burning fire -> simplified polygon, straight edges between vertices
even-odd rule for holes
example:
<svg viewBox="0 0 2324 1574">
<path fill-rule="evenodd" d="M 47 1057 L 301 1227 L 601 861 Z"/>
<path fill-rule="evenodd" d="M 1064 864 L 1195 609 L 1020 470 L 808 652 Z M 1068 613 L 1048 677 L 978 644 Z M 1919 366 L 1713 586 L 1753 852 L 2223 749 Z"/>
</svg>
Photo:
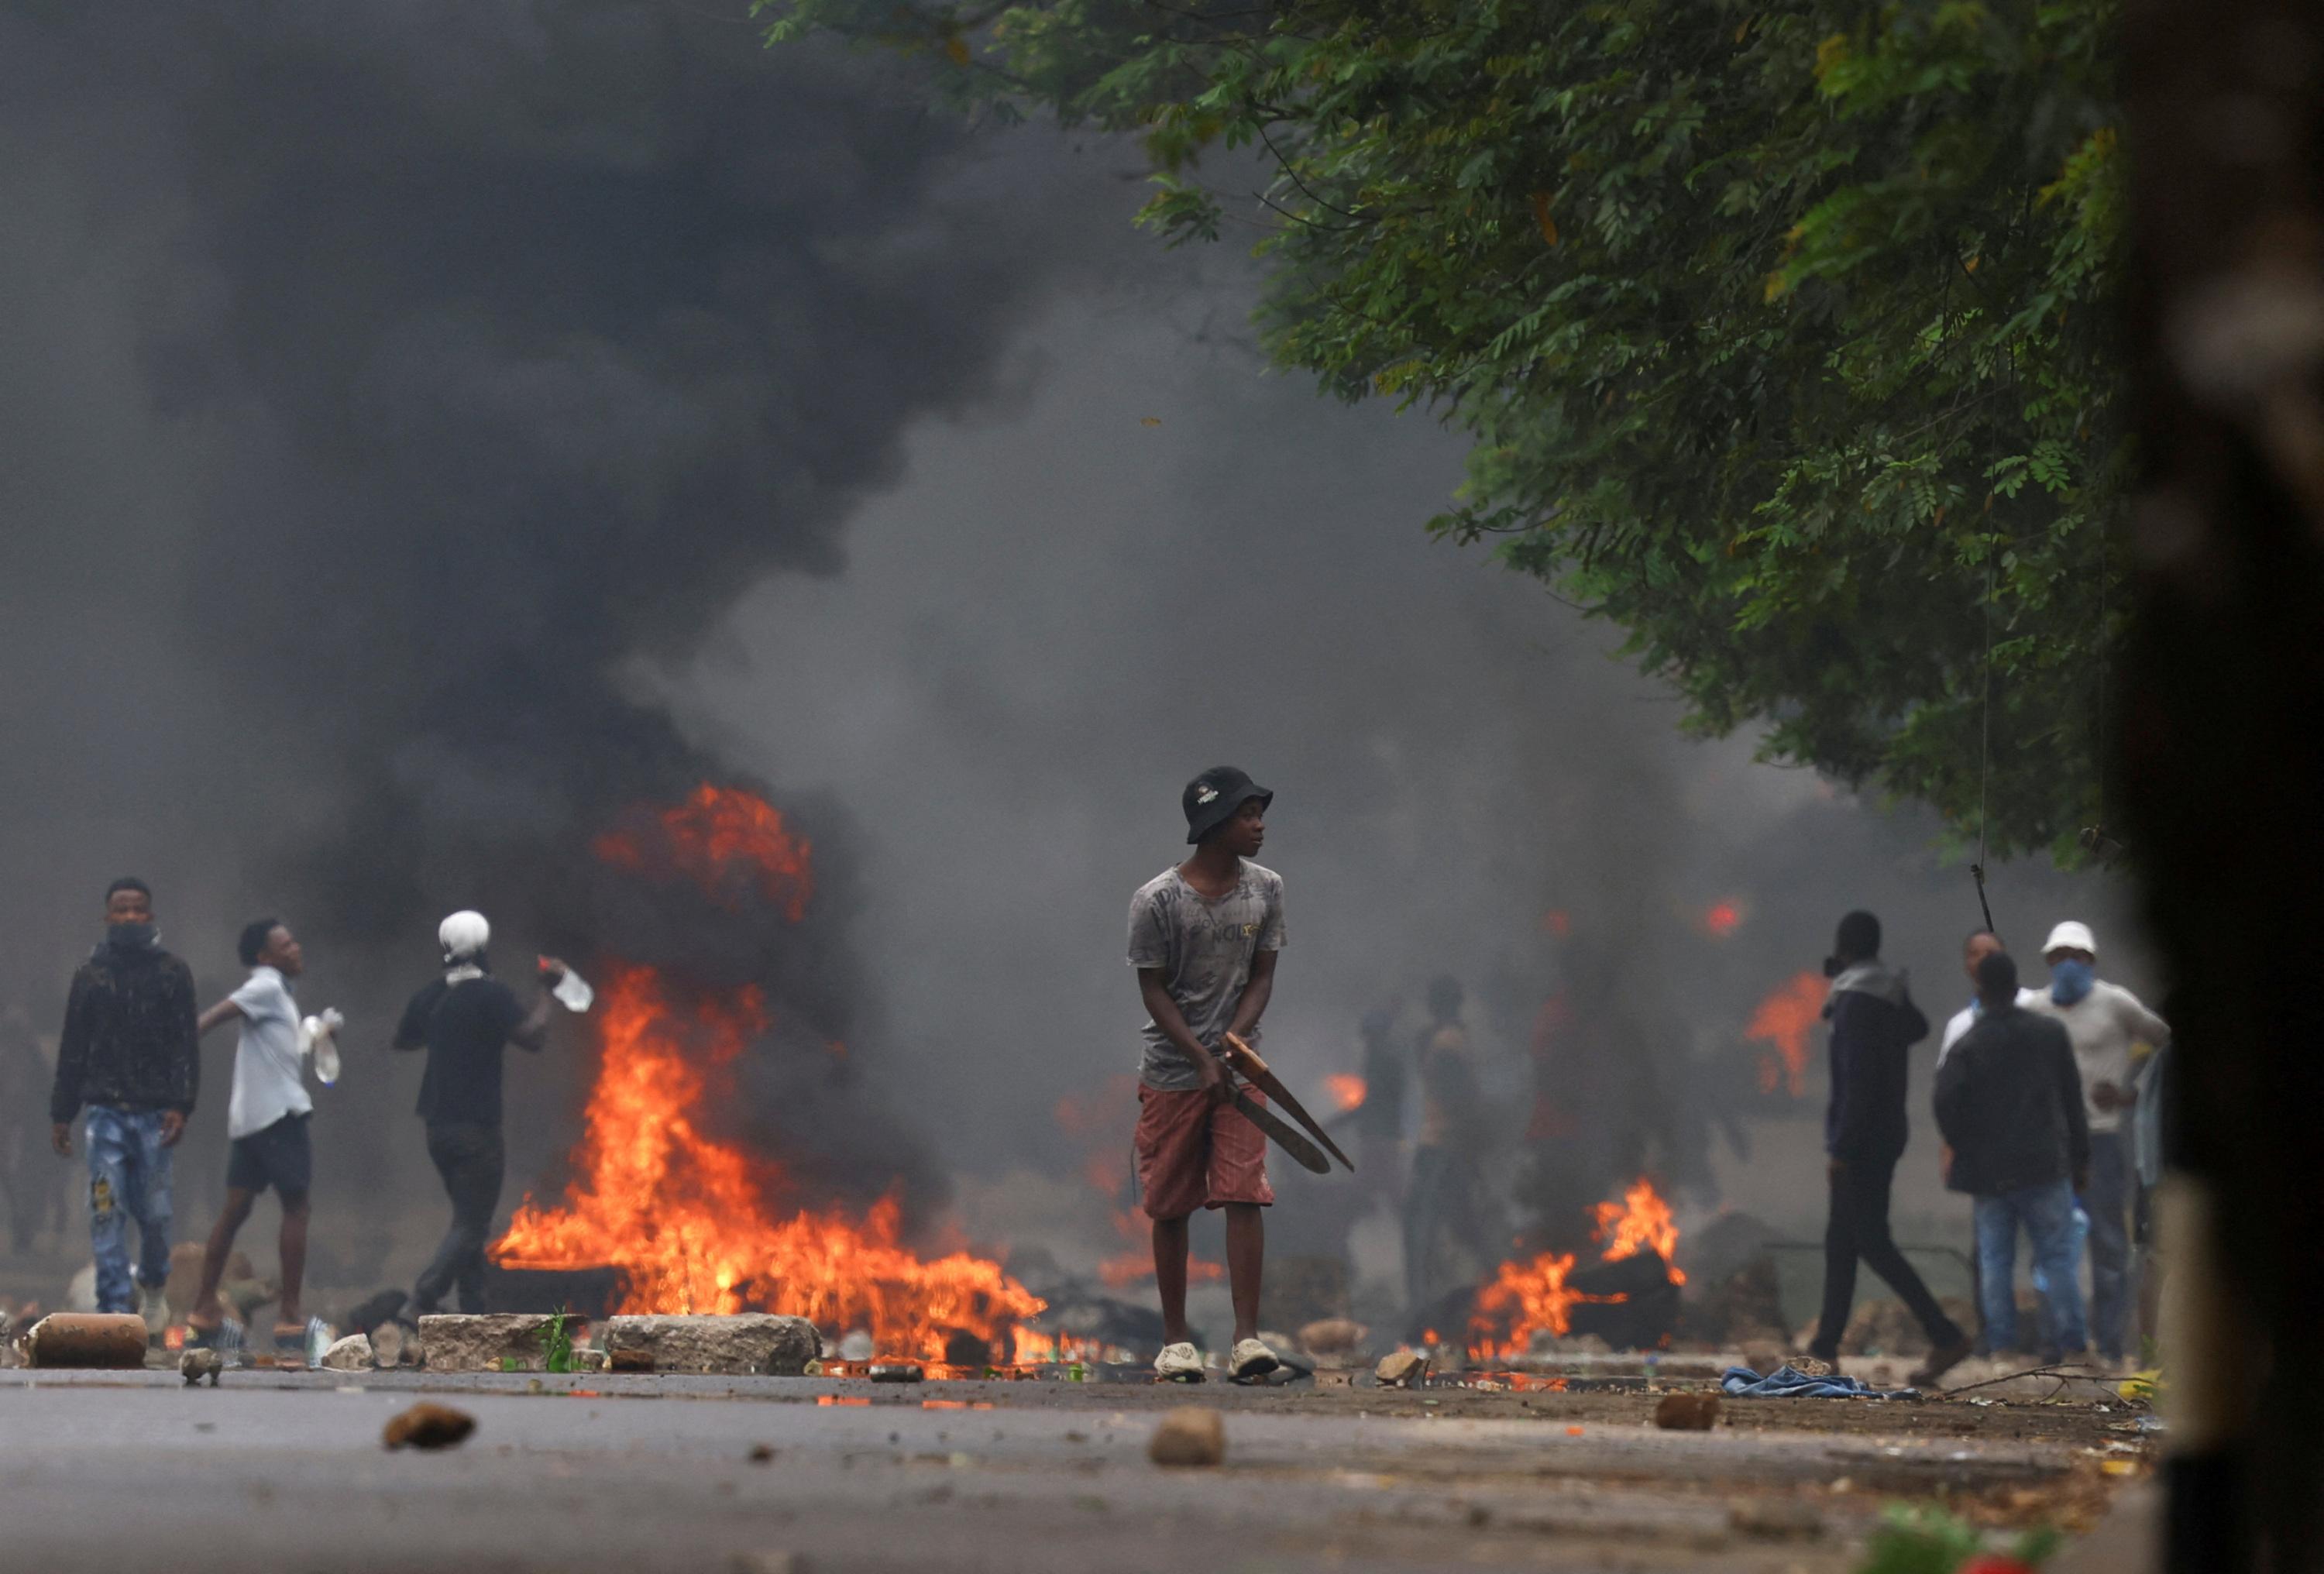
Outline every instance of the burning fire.
<svg viewBox="0 0 2324 1574">
<path fill-rule="evenodd" d="M 1804 1094 L 1809 1035 L 1821 1017 L 1828 992 L 1827 981 L 1813 971 L 1802 971 L 1770 994 L 1759 1004 L 1743 1036 L 1748 1041 L 1765 1041 L 1772 1046 L 1758 1061 L 1758 1081 L 1762 1091 L 1771 1093 L 1784 1086 L 1793 1098 Z"/>
<path fill-rule="evenodd" d="M 1364 1103 L 1367 1094 L 1366 1082 L 1362 1077 L 1352 1073 L 1335 1072 L 1326 1074 L 1324 1081 L 1326 1091 L 1337 1109 L 1344 1111 L 1355 1109 Z"/>
<path fill-rule="evenodd" d="M 661 810 L 644 809 L 632 813 L 631 824 L 602 833 L 592 849 L 605 862 L 638 874 L 681 874 L 697 884 L 707 897 L 731 908 L 742 890 L 754 888 L 762 899 L 781 908 L 794 923 L 801 919 L 813 889 L 808 842 L 789 832 L 779 811 L 749 792 L 703 783 L 680 805 Z"/>
<path fill-rule="evenodd" d="M 1684 1284 L 1686 1276 L 1674 1264 L 1679 1233 L 1669 1204 L 1660 1197 L 1649 1181 L 1642 1177 L 1627 1189 L 1622 1202 L 1604 1201 L 1594 1206 L 1598 1223 L 1591 1238 L 1604 1245 L 1603 1260 L 1610 1262 L 1632 1256 L 1643 1248 L 1656 1251 L 1670 1266 L 1671 1283 Z"/>
<path fill-rule="evenodd" d="M 1628 1296 L 1582 1293 L 1569 1287 L 1566 1281 L 1577 1260 L 1573 1254 L 1543 1253 L 1529 1262 L 1502 1263 L 1494 1279 L 1478 1291 L 1471 1324 L 1471 1352 L 1480 1358 L 1508 1360 L 1525 1356 L 1536 1333 L 1563 1337 L 1570 1330 L 1572 1306 L 1584 1302 L 1615 1303 Z M 1668 1204 L 1643 1176 L 1628 1187 L 1621 1202 L 1601 1202 L 1593 1209 L 1599 1224 L 1591 1238 L 1605 1246 L 1600 1259 L 1609 1263 L 1634 1256 L 1643 1249 L 1657 1251 L 1669 1266 L 1670 1283 L 1683 1284 L 1685 1276 L 1674 1265 L 1679 1234 Z"/>
<path fill-rule="evenodd" d="M 837 1210 L 786 1210 L 781 1167 L 720 1140 L 703 1128 L 703 1111 L 732 1095 L 734 1062 L 769 1024 L 760 992 L 745 988 L 723 998 L 689 998 L 652 968 L 613 963 L 600 990 L 601 1063 L 564 1198 L 550 1204 L 528 1195 L 492 1255 L 508 1268 L 621 1267 L 626 1284 L 622 1310 L 639 1312 L 770 1311 L 805 1317 L 827 1331 L 867 1327 L 883 1353 L 942 1361 L 952 1331 L 973 1332 L 1007 1359 L 1019 1323 L 1046 1305 L 991 1262 L 961 1250 L 926 1259 L 902 1244 L 899 1205 L 890 1197 L 854 1220 Z M 746 879 L 798 918 L 811 888 L 806 843 L 790 838 L 775 809 L 747 795 L 705 786 L 679 807 L 657 816 L 659 842 L 614 833 L 598 840 L 598 853 L 618 866 L 684 872 L 723 900 Z"/>
</svg>

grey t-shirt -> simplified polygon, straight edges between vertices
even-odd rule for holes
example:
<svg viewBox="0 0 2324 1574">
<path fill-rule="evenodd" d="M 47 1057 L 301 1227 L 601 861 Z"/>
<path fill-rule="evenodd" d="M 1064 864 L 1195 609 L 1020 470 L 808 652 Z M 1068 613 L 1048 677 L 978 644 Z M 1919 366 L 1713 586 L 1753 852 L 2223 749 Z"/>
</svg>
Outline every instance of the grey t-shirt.
<svg viewBox="0 0 2324 1574">
<path fill-rule="evenodd" d="M 1204 900 L 1173 866 L 1139 889 L 1130 902 L 1127 961 L 1135 969 L 1161 969 L 1164 984 L 1197 1041 L 1214 1045 L 1230 1026 L 1258 952 L 1280 950 L 1285 943 L 1283 879 L 1273 871 L 1245 860 L 1236 888 L 1215 902 Z M 1202 1085 L 1198 1070 L 1148 1021 L 1139 1077 L 1146 1086 L 1162 1091 L 1187 1091 Z"/>
</svg>

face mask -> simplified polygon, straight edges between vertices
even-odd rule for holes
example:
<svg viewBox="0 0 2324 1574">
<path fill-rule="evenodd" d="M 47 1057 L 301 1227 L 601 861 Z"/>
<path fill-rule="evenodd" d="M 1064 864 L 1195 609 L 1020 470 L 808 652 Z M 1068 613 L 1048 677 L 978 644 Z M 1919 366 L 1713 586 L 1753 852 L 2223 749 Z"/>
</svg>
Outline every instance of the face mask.
<svg viewBox="0 0 2324 1574">
<path fill-rule="evenodd" d="M 154 944 L 158 934 L 157 925 L 151 922 L 107 925 L 106 943 L 116 949 L 132 952 L 149 948 Z"/>
<path fill-rule="evenodd" d="M 2051 995 L 2053 1002 L 2061 1006 L 2072 1006 L 2091 993 L 2095 980 L 2094 965 L 2090 962 L 2070 959 L 2052 965 Z"/>
</svg>

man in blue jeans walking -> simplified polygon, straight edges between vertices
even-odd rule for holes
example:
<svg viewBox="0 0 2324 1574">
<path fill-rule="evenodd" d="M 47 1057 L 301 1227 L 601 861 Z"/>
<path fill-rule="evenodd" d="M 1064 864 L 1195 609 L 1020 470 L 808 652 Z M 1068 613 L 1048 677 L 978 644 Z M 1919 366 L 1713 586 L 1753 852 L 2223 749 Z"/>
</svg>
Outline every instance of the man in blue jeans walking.
<svg viewBox="0 0 2324 1574">
<path fill-rule="evenodd" d="M 115 880 L 106 894 L 106 935 L 72 978 L 51 1098 L 52 1142 L 60 1155 L 72 1152 L 72 1122 L 86 1105 L 91 1228 L 100 1312 L 139 1312 L 139 1287 L 149 1301 L 160 1297 L 171 1265 L 171 1155 L 197 1100 L 199 1069 L 193 982 L 188 965 L 160 947 L 149 888 L 139 879 Z M 139 1228 L 138 1266 L 133 1276 L 127 1248 L 127 1223 L 133 1219 Z"/>
<path fill-rule="evenodd" d="M 2006 953 L 1995 949 L 1977 963 L 1979 1017 L 1938 1067 L 1934 1092 L 1937 1119 L 1951 1155 L 1946 1183 L 1973 1198 L 1984 1339 L 1989 1354 L 2017 1347 L 2014 1274 L 2019 1228 L 2029 1236 L 2043 1295 L 2049 1360 L 2084 1354 L 2088 1341 L 2075 1256 L 2074 1192 L 2087 1183 L 2091 1147 L 2080 1078 L 2071 1044 L 2062 1025 L 2017 1005 L 2017 966 Z"/>
</svg>

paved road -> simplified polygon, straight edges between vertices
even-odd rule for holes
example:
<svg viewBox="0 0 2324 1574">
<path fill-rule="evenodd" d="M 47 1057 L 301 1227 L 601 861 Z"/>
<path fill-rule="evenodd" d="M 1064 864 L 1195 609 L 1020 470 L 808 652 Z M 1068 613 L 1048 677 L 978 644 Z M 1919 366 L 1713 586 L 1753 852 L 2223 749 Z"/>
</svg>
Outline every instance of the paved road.
<svg viewBox="0 0 2324 1574">
<path fill-rule="evenodd" d="M 999 1384 L 882 1388 L 828 1381 L 229 1373 L 222 1389 L 185 1390 L 168 1374 L 52 1374 L 0 1373 L 0 1513 L 10 1569 L 226 1570 L 687 1570 L 762 1574 L 899 1569 L 1158 1570 L 1191 1574 L 1316 1569 L 1397 1570 L 1462 1567 L 1840 1570 L 1886 1491 L 2040 1480 L 2060 1469 L 2061 1450 L 2025 1442 L 1725 1430 L 1695 1435 L 1547 1418 L 1391 1417 L 1368 1413 L 1361 1390 L 1285 1408 L 1266 1392 Z M 1230 1459 L 1222 1470 L 1161 1470 L 1143 1452 L 1159 1409 L 1188 1398 L 1226 1409 Z M 463 1448 L 433 1456 L 382 1450 L 383 1425 L 422 1393 L 475 1414 L 479 1431 Z"/>
</svg>

